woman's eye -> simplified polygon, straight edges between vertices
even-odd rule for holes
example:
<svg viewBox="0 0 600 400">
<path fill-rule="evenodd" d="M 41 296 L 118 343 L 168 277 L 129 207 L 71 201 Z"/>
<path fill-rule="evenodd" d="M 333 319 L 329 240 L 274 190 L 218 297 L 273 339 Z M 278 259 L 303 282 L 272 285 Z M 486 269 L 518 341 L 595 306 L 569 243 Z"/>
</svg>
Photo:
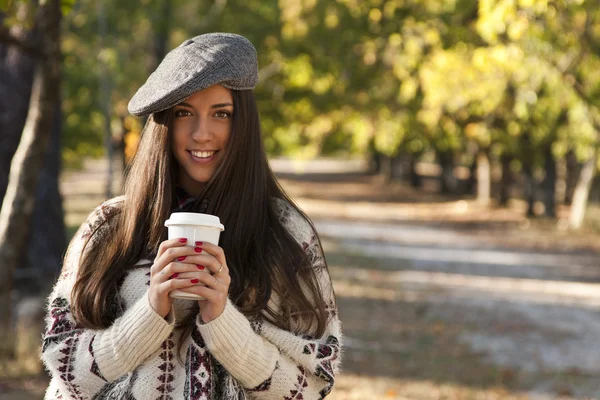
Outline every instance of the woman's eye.
<svg viewBox="0 0 600 400">
<path fill-rule="evenodd" d="M 227 118 L 231 116 L 231 114 L 227 111 L 217 111 L 215 114 L 216 117 L 219 118 Z"/>
<path fill-rule="evenodd" d="M 191 115 L 191 113 L 187 110 L 178 110 L 175 112 L 175 116 L 179 118 L 179 117 L 183 117 Z"/>
</svg>

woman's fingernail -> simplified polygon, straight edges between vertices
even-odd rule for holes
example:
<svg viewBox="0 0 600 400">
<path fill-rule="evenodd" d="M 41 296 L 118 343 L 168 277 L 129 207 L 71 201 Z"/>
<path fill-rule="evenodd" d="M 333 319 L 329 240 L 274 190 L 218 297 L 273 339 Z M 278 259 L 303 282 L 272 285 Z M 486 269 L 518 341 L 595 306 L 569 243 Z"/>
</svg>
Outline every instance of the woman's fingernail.
<svg viewBox="0 0 600 400">
<path fill-rule="evenodd" d="M 179 242 L 181 243 L 185 243 L 187 242 L 187 238 L 179 238 Z"/>
<path fill-rule="evenodd" d="M 195 252 L 200 253 L 204 250 L 198 247 L 195 247 Z"/>
<path fill-rule="evenodd" d="M 203 244 L 203 242 L 201 241 L 196 241 L 195 244 L 197 246 L 202 246 Z"/>
<path fill-rule="evenodd" d="M 171 275 L 171 278 L 177 278 L 179 275 L 179 273 L 173 273 L 175 274 Z"/>
<path fill-rule="evenodd" d="M 176 259 L 179 261 L 184 261 L 186 258 L 186 256 L 181 256 Z"/>
<path fill-rule="evenodd" d="M 192 279 L 191 282 L 192 284 L 196 284 L 199 283 L 199 279 Z"/>
<path fill-rule="evenodd" d="M 205 266 L 201 265 L 196 265 L 196 267 L 200 270 L 204 270 L 205 268 Z"/>
</svg>

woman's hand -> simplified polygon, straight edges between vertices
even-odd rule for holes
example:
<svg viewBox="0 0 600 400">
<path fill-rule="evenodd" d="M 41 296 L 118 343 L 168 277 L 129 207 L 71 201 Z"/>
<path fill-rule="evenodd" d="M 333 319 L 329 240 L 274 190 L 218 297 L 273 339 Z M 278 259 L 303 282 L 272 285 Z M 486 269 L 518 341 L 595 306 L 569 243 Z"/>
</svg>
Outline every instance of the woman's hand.
<svg viewBox="0 0 600 400">
<path fill-rule="evenodd" d="M 178 289 L 183 289 L 195 286 L 195 282 L 193 282 L 189 279 L 174 279 L 180 274 L 187 273 L 198 270 L 196 265 L 190 263 L 187 259 L 194 255 L 198 254 L 193 247 L 186 246 L 187 239 L 183 238 L 178 238 L 163 241 L 159 248 L 157 255 L 151 268 L 151 273 L 150 286 L 148 294 L 150 304 L 156 313 L 165 318 L 171 310 L 173 299 L 169 297 L 169 293 L 173 290 Z"/>
<path fill-rule="evenodd" d="M 195 246 L 196 255 L 185 261 L 196 263 L 198 269 L 192 273 L 188 273 L 180 274 L 178 279 L 173 280 L 185 279 L 189 281 L 190 277 L 198 283 L 194 286 L 185 288 L 180 290 L 189 293 L 196 294 L 202 296 L 205 300 L 198 301 L 203 322 L 207 323 L 215 319 L 222 314 L 227 301 L 229 288 L 231 281 L 225 256 L 222 248 L 213 244 L 204 242 L 196 242 Z"/>
</svg>

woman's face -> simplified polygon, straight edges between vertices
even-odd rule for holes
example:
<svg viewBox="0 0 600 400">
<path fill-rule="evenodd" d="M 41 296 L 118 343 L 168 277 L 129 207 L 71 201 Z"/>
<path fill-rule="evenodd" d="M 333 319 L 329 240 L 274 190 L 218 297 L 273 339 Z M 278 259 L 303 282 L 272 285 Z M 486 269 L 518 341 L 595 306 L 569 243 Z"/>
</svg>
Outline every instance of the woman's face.
<svg viewBox="0 0 600 400">
<path fill-rule="evenodd" d="M 220 85 L 215 85 L 197 92 L 173 108 L 174 113 L 172 129 L 172 147 L 174 155 L 179 165 L 178 183 L 185 191 L 192 195 L 198 195 L 203 187 L 210 179 L 222 161 L 229 138 L 232 126 L 232 118 L 234 109 L 232 96 L 229 90 Z"/>
</svg>

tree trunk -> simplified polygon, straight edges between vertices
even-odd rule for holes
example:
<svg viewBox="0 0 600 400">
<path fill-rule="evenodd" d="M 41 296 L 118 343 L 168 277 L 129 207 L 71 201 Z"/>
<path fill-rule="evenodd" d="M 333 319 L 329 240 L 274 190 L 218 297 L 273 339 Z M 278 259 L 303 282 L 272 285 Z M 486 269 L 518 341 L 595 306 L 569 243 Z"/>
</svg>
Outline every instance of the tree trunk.
<svg viewBox="0 0 600 400">
<path fill-rule="evenodd" d="M 369 170 L 370 174 L 377 175 L 381 173 L 382 169 L 382 154 L 374 150 L 373 150 L 370 155 L 370 163 L 369 167 L 370 171 Z"/>
<path fill-rule="evenodd" d="M 477 156 L 475 156 L 469 168 L 469 177 L 466 183 L 466 184 L 464 192 L 468 194 L 478 194 L 476 193 L 477 183 Z"/>
<path fill-rule="evenodd" d="M 150 70 L 153 71 L 167 54 L 167 47 L 170 34 L 170 29 L 172 10 L 172 0 L 163 0 L 158 3 L 159 11 L 157 16 L 155 25 L 156 29 L 155 33 L 154 48 L 155 66 Z"/>
<path fill-rule="evenodd" d="M 1 129 L 0 140 L 0 200 L 4 197 L 7 187 L 11 161 L 19 144 L 28 109 L 35 62 L 33 57 L 17 47 L 0 43 L 0 125 Z M 11 29 L 11 33 L 15 34 L 23 29 L 14 27 L 16 29 Z M 31 34 L 27 35 L 23 34 L 22 39 L 30 38 Z"/>
<path fill-rule="evenodd" d="M 11 163 L 9 182 L 3 201 L 0 216 L 0 289 L 0 345 L 4 347 L 4 353 L 12 354 L 13 348 L 11 293 L 14 273 L 20 257 L 27 245 L 26 240 L 34 208 L 38 179 L 40 175 L 53 126 L 53 121 L 59 96 L 60 64 L 60 27 L 61 13 L 59 0 L 48 0 L 38 6 L 37 20 L 41 37 L 39 49 L 40 53 L 35 69 L 28 113 L 21 140 Z"/>
<path fill-rule="evenodd" d="M 500 183 L 500 189 L 499 204 L 504 207 L 508 206 L 508 203 L 510 199 L 510 187 L 512 183 L 512 172 L 510 166 L 511 161 L 511 157 L 507 155 L 501 155 L 502 173 L 502 177 Z"/>
<path fill-rule="evenodd" d="M 590 189 L 596 172 L 596 167 L 597 153 L 595 153 L 589 160 L 585 162 L 581 171 L 579 179 L 574 192 L 573 199 L 570 212 L 569 223 L 570 228 L 575 229 L 579 229 L 582 225 L 589 196 Z"/>
<path fill-rule="evenodd" d="M 557 171 L 556 164 L 552 151 L 551 145 L 547 145 L 545 151 L 545 168 L 544 191 L 544 207 L 545 205 L 544 215 L 548 217 L 555 218 L 556 216 L 556 200 Z"/>
<path fill-rule="evenodd" d="M 61 160 L 60 133 L 60 101 L 55 106 L 57 114 L 51 140 L 51 144 L 41 171 L 32 222 L 29 229 L 32 234 L 28 235 L 26 253 L 20 255 L 20 259 L 25 261 L 16 267 L 14 287 L 20 296 L 46 294 L 59 269 L 66 244 L 65 237 L 64 214 L 58 184 Z M 0 43 L 0 95 L 0 110 L 0 118 L 2 129 L 2 135 L 0 143 L 0 199 L 4 197 L 8 183 L 10 164 L 19 143 L 27 115 L 35 62 L 34 58 L 15 46 L 8 46 Z"/>
<path fill-rule="evenodd" d="M 483 205 L 487 205 L 490 203 L 491 191 L 491 171 L 489 158 L 486 150 L 480 150 L 477 155 L 477 202 Z"/>
<path fill-rule="evenodd" d="M 441 169 L 440 180 L 440 192 L 443 194 L 448 194 L 455 193 L 457 184 L 455 175 L 454 174 L 454 154 L 450 151 L 443 152 L 438 152 L 438 158 Z"/>
<path fill-rule="evenodd" d="M 570 205 L 572 202 L 574 193 L 578 180 L 581 168 L 576 156 L 572 150 L 567 154 L 566 161 L 566 187 L 565 191 L 564 204 Z"/>
<path fill-rule="evenodd" d="M 566 196 L 567 178 L 567 167 L 566 158 L 562 156 L 562 158 L 555 160 L 556 164 L 556 173 L 557 177 L 556 188 L 556 196 L 555 196 L 557 204 L 564 204 Z"/>
<path fill-rule="evenodd" d="M 55 117 L 49 145 L 47 150 L 43 168 L 39 177 L 34 210 L 27 242 L 26 253 L 22 256 L 26 261 L 23 268 L 17 267 L 15 287 L 18 291 L 20 297 L 46 295 L 49 291 L 60 269 L 63 255 L 67 245 L 62 198 L 59 191 L 59 178 L 61 167 L 61 107 L 60 101 L 55 104 Z M 45 257 L 39 257 L 41 253 Z"/>
<path fill-rule="evenodd" d="M 393 178 L 393 161 L 392 157 L 381 155 L 380 158 L 381 165 L 380 166 L 380 174 L 383 178 L 384 183 L 387 184 L 391 182 Z"/>
<path fill-rule="evenodd" d="M 420 158 L 421 154 L 419 153 L 410 153 L 409 169 L 410 169 L 409 173 L 411 186 L 414 188 L 421 188 L 423 183 L 422 184 L 422 179 L 417 170 L 417 164 Z"/>
<path fill-rule="evenodd" d="M 534 209 L 535 201 L 535 188 L 536 190 L 535 178 L 533 175 L 533 167 L 530 161 L 526 160 L 523 165 L 524 185 L 524 195 L 527 202 L 527 210 L 526 215 L 529 217 L 534 217 L 535 215 Z"/>
</svg>

